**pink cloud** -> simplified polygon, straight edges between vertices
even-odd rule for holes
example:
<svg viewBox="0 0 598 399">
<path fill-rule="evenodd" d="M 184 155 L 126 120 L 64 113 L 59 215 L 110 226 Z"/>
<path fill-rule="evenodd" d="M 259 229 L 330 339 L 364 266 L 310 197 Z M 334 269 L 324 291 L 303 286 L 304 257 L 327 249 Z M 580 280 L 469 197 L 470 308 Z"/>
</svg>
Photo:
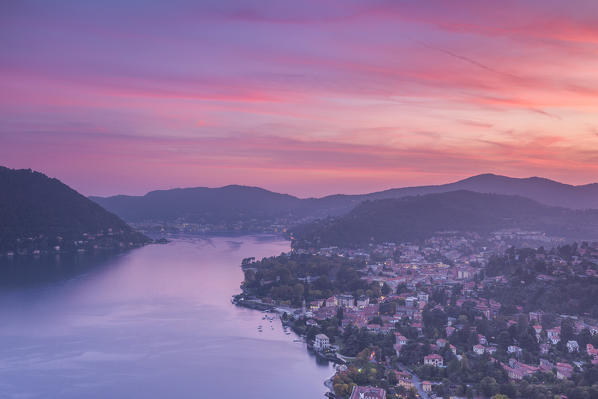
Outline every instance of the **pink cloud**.
<svg viewBox="0 0 598 399">
<path fill-rule="evenodd" d="M 103 134 L 89 132 L 84 135 L 64 133 L 60 144 L 42 134 L 24 134 L 10 138 L 12 151 L 28 155 L 16 157 L 5 151 L 0 151 L 1 156 L 15 166 L 24 167 L 28 164 L 66 177 L 76 187 L 93 194 L 113 194 L 126 187 L 128 192 L 140 193 L 158 187 L 201 185 L 215 186 L 238 182 L 234 177 L 243 176 L 245 184 L 259 185 L 300 195 L 329 194 L 338 190 L 344 192 L 363 192 L 366 187 L 371 189 L 413 184 L 436 183 L 490 170 L 520 176 L 522 170 L 527 174 L 543 171 L 545 175 L 556 177 L 573 176 L 580 182 L 589 181 L 598 171 L 595 161 L 598 151 L 591 152 L 568 148 L 566 141 L 559 137 L 538 137 L 532 140 L 519 142 L 479 142 L 470 148 L 432 148 L 426 147 L 392 148 L 381 146 L 368 146 L 326 141 L 308 141 L 268 136 L 247 136 L 184 138 L 114 136 L 107 140 Z M 151 173 L 153 177 L 150 182 L 139 180 L 138 176 Z M 50 154 L 61 162 L 47 163 L 42 160 Z M 119 182 L 117 189 L 109 176 L 118 176 Z M 25 151 L 32 142 L 38 143 L 33 150 Z M 322 187 L 318 193 L 310 191 L 314 187 Z M 350 181 L 352 189 L 346 189 Z"/>
<path fill-rule="evenodd" d="M 594 2 L 580 0 L 570 3 L 542 1 L 492 3 L 475 1 L 444 2 L 336 1 L 269 4 L 258 0 L 243 2 L 154 2 L 141 12 L 125 3 L 103 8 L 94 4 L 15 6 L 0 16 L 3 55 L 0 65 L 0 161 L 10 166 L 39 168 L 61 177 L 87 193 L 141 192 L 159 186 L 220 185 L 229 183 L 256 184 L 300 194 L 340 192 L 357 192 L 406 184 L 438 183 L 482 172 L 541 175 L 582 183 L 595 179 L 598 142 L 590 126 L 598 116 L 597 10 Z"/>
</svg>

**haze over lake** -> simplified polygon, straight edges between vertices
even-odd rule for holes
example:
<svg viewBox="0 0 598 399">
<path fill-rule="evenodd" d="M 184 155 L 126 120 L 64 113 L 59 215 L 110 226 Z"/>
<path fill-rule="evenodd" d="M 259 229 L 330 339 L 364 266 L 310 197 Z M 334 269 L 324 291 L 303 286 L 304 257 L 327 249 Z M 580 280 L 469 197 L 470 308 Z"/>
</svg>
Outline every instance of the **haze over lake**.
<svg viewBox="0 0 598 399">
<path fill-rule="evenodd" d="M 332 366 L 320 363 L 307 352 L 304 343 L 294 342 L 297 336 L 284 334 L 279 320 L 269 323 L 261 312 L 235 307 L 230 301 L 232 295 L 238 293 L 243 276 L 240 264 L 242 258 L 270 256 L 289 250 L 289 242 L 275 237 L 245 236 L 246 237 L 180 238 L 166 245 L 150 245 L 115 257 L 94 257 L 87 254 L 77 262 L 67 259 L 60 261 L 28 258 L 26 264 L 3 264 L 0 273 L 0 397 L 17 398 L 57 397 L 66 398 L 124 398 L 137 397 L 160 398 L 230 398 L 251 396 L 257 398 L 321 398 L 326 390 L 322 382 L 333 374 Z M 257 330 L 263 324 L 263 333 Z"/>
</svg>

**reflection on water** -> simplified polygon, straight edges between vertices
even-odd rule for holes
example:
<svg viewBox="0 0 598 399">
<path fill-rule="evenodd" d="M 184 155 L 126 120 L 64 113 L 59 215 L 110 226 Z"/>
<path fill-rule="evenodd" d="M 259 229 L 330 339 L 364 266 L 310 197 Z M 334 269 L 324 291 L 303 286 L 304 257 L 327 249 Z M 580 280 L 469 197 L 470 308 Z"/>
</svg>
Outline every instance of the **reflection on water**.
<svg viewBox="0 0 598 399">
<path fill-rule="evenodd" d="M 166 245 L 153 245 L 118 255 L 94 255 L 3 261 L 0 271 L 0 397 L 128 398 L 132 397 L 237 398 L 322 398 L 325 391 L 322 382 L 332 374 L 332 367 L 309 355 L 303 344 L 293 342 L 294 336 L 285 334 L 278 319 L 271 323 L 263 319 L 260 312 L 234 307 L 230 302 L 231 296 L 239 291 L 242 274 L 239 264 L 242 258 L 272 256 L 288 250 L 289 242 L 272 237 L 250 237 L 180 238 Z"/>
<path fill-rule="evenodd" d="M 29 286 L 42 285 L 49 283 L 61 283 L 67 280 L 96 269 L 107 264 L 109 260 L 122 255 L 121 253 L 115 253 L 97 252 L 99 253 L 81 254 L 52 254 L 39 257 L 32 257 L 0 258 L 0 289 L 4 290 L 13 288 L 18 289 Z"/>
</svg>

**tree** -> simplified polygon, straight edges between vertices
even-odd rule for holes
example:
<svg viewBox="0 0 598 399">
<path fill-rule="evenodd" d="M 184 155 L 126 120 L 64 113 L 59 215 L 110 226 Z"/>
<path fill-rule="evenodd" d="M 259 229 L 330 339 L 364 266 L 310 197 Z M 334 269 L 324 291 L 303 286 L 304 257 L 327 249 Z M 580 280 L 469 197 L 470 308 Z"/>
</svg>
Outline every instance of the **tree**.
<svg viewBox="0 0 598 399">
<path fill-rule="evenodd" d="M 398 380 L 394 371 L 391 370 L 388 374 L 387 377 L 388 384 L 393 386 L 398 384 Z"/>
<path fill-rule="evenodd" d="M 381 293 L 386 296 L 390 294 L 392 291 L 390 287 L 385 283 L 384 283 L 381 289 Z"/>
<path fill-rule="evenodd" d="M 508 382 L 503 384 L 500 387 L 500 393 L 504 395 L 502 396 L 509 397 L 515 397 L 517 393 L 517 389 L 514 383 L 510 382 Z"/>
<path fill-rule="evenodd" d="M 499 385 L 493 377 L 484 377 L 480 382 L 480 388 L 481 390 L 484 395 L 490 397 L 498 393 L 499 389 Z"/>
<path fill-rule="evenodd" d="M 303 298 L 304 291 L 304 287 L 303 284 L 299 283 L 298 283 L 294 285 L 293 290 L 293 295 L 297 300 L 301 300 L 301 298 Z"/>
<path fill-rule="evenodd" d="M 565 343 L 570 340 L 574 339 L 575 329 L 575 324 L 573 320 L 569 318 L 566 318 L 562 320 L 561 325 L 561 340 Z"/>
<path fill-rule="evenodd" d="M 339 324 L 340 325 L 343 319 L 344 315 L 343 307 L 338 307 L 337 314 L 336 316 L 338 320 Z"/>
</svg>

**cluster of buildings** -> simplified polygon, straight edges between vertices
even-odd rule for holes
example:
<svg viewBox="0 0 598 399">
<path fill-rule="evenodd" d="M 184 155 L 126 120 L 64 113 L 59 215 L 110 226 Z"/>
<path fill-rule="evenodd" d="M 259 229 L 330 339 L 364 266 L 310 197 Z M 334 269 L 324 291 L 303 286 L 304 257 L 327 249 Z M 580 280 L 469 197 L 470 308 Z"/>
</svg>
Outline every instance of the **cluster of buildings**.
<svg viewBox="0 0 598 399">
<path fill-rule="evenodd" d="M 138 246 L 144 243 L 139 241 L 139 237 L 133 238 L 129 231 L 120 230 L 109 228 L 108 229 L 92 233 L 71 234 L 68 238 L 61 236 L 55 236 L 49 237 L 42 234 L 33 236 L 16 239 L 14 248 L 0 252 L 0 257 L 12 258 L 16 256 L 38 256 L 46 254 L 57 254 L 71 252 L 83 253 L 95 250 L 120 248 L 124 249 Z"/>
<path fill-rule="evenodd" d="M 394 291 L 400 285 L 405 285 L 412 289 L 419 285 L 456 285 L 471 281 L 481 268 L 485 266 L 492 255 L 505 250 L 509 247 L 509 243 L 500 239 L 488 238 L 483 239 L 476 235 L 464 235 L 448 232 L 434 237 L 428 240 L 422 245 L 416 245 L 408 243 L 389 243 L 377 244 L 365 249 L 352 249 L 332 247 L 308 250 L 304 249 L 295 249 L 295 253 L 308 253 L 323 256 L 339 256 L 351 259 L 360 259 L 366 262 L 364 280 L 385 284 Z"/>
<path fill-rule="evenodd" d="M 380 299 L 381 303 L 392 301 L 401 301 L 405 305 L 396 307 L 394 315 L 381 315 L 380 310 L 380 303 L 370 303 L 369 297 L 364 296 L 356 297 L 352 295 L 343 295 L 333 296 L 325 300 L 318 300 L 310 302 L 309 307 L 304 314 L 308 318 L 307 322 L 310 323 L 310 319 L 319 320 L 323 320 L 331 318 L 338 314 L 339 309 L 343 309 L 343 318 L 341 324 L 343 328 L 350 324 L 356 327 L 360 328 L 364 327 L 373 332 L 378 332 L 391 333 L 394 329 L 394 325 L 402 320 L 407 319 L 412 320 L 412 326 L 421 330 L 422 326 L 422 312 L 428 300 L 428 294 L 421 292 L 418 296 L 398 295 L 390 295 Z M 370 322 L 373 318 L 377 318 L 382 321 L 382 324 L 373 324 Z"/>
<path fill-rule="evenodd" d="M 153 221 L 149 220 L 130 224 L 136 229 L 147 234 L 173 235 L 188 234 L 204 234 L 241 233 L 286 234 L 288 230 L 288 226 L 295 223 L 294 219 L 284 218 L 285 217 L 268 219 L 258 218 L 242 218 L 240 215 L 237 220 L 229 221 L 220 221 L 215 223 L 209 220 L 192 220 L 182 217 L 172 221 Z M 302 221 L 303 223 L 312 219 L 306 219 Z"/>
<path fill-rule="evenodd" d="M 304 312 L 307 322 L 316 325 L 320 321 L 337 316 L 342 308 L 341 331 L 349 325 L 375 332 L 395 335 L 395 352 L 399 357 L 404 347 L 413 342 L 426 342 L 431 351 L 423 358 L 423 365 L 440 368 L 446 367 L 447 348 L 459 359 L 466 355 L 484 357 L 504 369 L 510 379 L 517 381 L 539 372 L 553 373 L 559 379 L 570 379 L 576 369 L 581 369 L 588 364 L 598 364 L 598 349 L 591 344 L 582 347 L 576 339 L 564 338 L 560 326 L 563 319 L 570 318 L 573 322 L 575 335 L 586 329 L 593 336 L 598 334 L 598 321 L 583 316 L 551 315 L 550 320 L 544 320 L 544 314 L 541 310 L 525 313 L 521 306 L 515 306 L 515 315 L 509 310 L 509 317 L 502 313 L 502 303 L 485 296 L 486 288 L 508 284 L 506 276 L 487 277 L 483 272 L 492 256 L 505 254 L 515 241 L 521 244 L 559 244 L 559 241 L 537 232 L 502 231 L 485 238 L 451 233 L 441 234 L 428 240 L 422 245 L 391 243 L 372 245 L 364 249 L 346 249 L 334 247 L 295 251 L 323 256 L 337 256 L 363 260 L 365 265 L 361 271 L 361 278 L 368 282 L 388 286 L 391 293 L 374 298 L 344 294 L 310 302 Z M 451 336 L 466 327 L 458 320 L 450 316 L 440 337 L 434 340 L 424 336 L 423 314 L 434 292 L 439 287 L 452 294 L 450 306 L 474 311 L 477 319 L 495 320 L 500 317 L 500 323 L 506 322 L 507 328 L 518 325 L 525 316 L 527 325 L 533 329 L 540 351 L 539 363 L 528 364 L 530 358 L 517 340 L 505 347 L 498 344 L 497 338 L 477 334 L 477 342 L 473 346 L 457 348 L 450 343 Z M 537 275 L 536 279 L 549 281 L 576 276 L 586 278 L 590 276 L 598 277 L 598 243 L 577 247 L 573 254 L 566 258 L 555 251 L 538 251 L 535 256 L 546 265 L 546 271 Z M 411 390 L 414 386 L 413 373 L 394 370 L 398 385 Z M 409 339 L 397 331 L 397 325 L 410 327 L 418 333 L 418 337 Z M 394 314 L 379 311 L 386 302 L 395 302 Z M 372 387 L 356 387 L 354 391 L 357 396 L 366 391 L 376 398 Z M 418 388 L 429 393 L 435 383 L 424 380 Z M 316 345 L 321 348 L 327 346 L 327 336 L 319 336 Z M 434 309 L 445 311 L 445 307 L 434 301 Z"/>
<path fill-rule="evenodd" d="M 370 303 L 370 298 L 339 295 L 310 303 L 307 315 L 313 323 L 336 316 L 341 307 L 343 311 L 342 329 L 350 324 L 377 333 L 395 334 L 395 349 L 397 356 L 410 340 L 396 331 L 395 325 L 407 323 L 419 333 L 419 338 L 423 338 L 423 313 L 433 289 L 443 287 L 451 290 L 458 286 L 458 297 L 451 305 L 460 308 L 465 305 L 477 312 L 479 318 L 494 320 L 499 316 L 507 322 L 507 327 L 518 324 L 522 316 L 526 316 L 536 335 L 541 354 L 539 364 L 528 364 L 522 361 L 523 350 L 516 342 L 501 350 L 506 351 L 497 357 L 499 346 L 494 336 L 489 338 L 478 333 L 478 342 L 470 348 L 457 348 L 449 342 L 450 336 L 464 327 L 450 316 L 442 337 L 429 346 L 432 352 L 423 358 L 423 364 L 432 367 L 446 367 L 443 348 L 449 347 L 451 352 L 459 358 L 466 354 L 470 356 L 486 356 L 505 370 L 509 378 L 518 381 L 539 371 L 554 373 L 558 379 L 570 379 L 576 367 L 582 369 L 588 356 L 591 364 L 598 364 L 598 349 L 591 344 L 582 349 L 574 338 L 561 343 L 561 320 L 568 317 L 574 319 L 575 335 L 587 328 L 592 336 L 598 334 L 598 321 L 587 318 L 561 315 L 547 324 L 543 322 L 543 311 L 524 313 L 522 307 L 517 307 L 518 314 L 508 317 L 501 315 L 502 305 L 498 301 L 483 297 L 484 287 L 509 283 L 505 276 L 483 277 L 481 273 L 492 255 L 504 253 L 510 246 L 509 240 L 530 240 L 555 243 L 539 232 L 498 232 L 488 242 L 475 237 L 466 237 L 448 234 L 430 239 L 422 246 L 388 243 L 372 246 L 366 249 L 322 248 L 314 253 L 324 256 L 342 256 L 355 259 L 364 259 L 366 265 L 362 271 L 362 278 L 370 283 L 375 282 L 390 287 L 391 294 L 377 298 L 377 303 Z M 586 277 L 595 273 L 596 267 L 584 268 L 582 273 L 575 267 L 591 261 L 598 266 L 598 243 L 580 248 L 568 260 L 553 252 L 537 253 L 537 257 L 547 265 L 547 274 L 538 274 L 537 279 L 555 279 L 575 273 Z M 395 370 L 398 384 L 408 389 L 413 388 L 412 374 Z M 398 303 L 394 315 L 380 314 L 380 307 L 387 301 Z M 560 359 L 555 351 L 558 344 L 570 355 Z M 422 385 L 424 391 L 430 392 L 434 383 L 425 380 Z M 443 305 L 436 305 L 437 309 L 444 310 Z M 548 359 L 555 359 L 555 355 L 559 360 L 553 363 Z M 496 357 L 509 360 L 499 362 Z M 401 294 L 396 294 L 399 285 Z"/>
<path fill-rule="evenodd" d="M 380 299 L 381 304 L 387 301 L 397 301 L 404 304 L 396 307 L 395 315 L 380 315 L 380 303 L 371 304 L 368 297 L 355 297 L 351 295 L 339 295 L 322 300 L 312 301 L 305 313 L 308 325 L 317 325 L 318 321 L 332 318 L 338 314 L 339 309 L 343 309 L 342 329 L 350 325 L 377 333 L 395 334 L 395 350 L 398 357 L 402 348 L 410 341 L 395 329 L 395 323 L 408 321 L 410 327 L 415 328 L 422 337 L 423 325 L 423 310 L 428 302 L 429 294 L 423 291 L 398 295 L 394 294 Z M 569 378 L 573 372 L 574 366 L 563 361 L 551 366 L 546 359 L 542 359 L 540 365 L 529 365 L 518 360 L 522 354 L 522 348 L 516 345 L 509 345 L 505 350 L 510 359 L 508 363 L 502 363 L 493 358 L 499 346 L 483 335 L 478 333 L 478 343 L 471 348 L 472 355 L 490 355 L 490 360 L 501 364 L 511 379 L 519 380 L 538 371 L 551 371 L 556 370 L 557 378 Z M 541 323 L 543 312 L 530 312 L 527 316 L 535 332 L 543 354 L 547 354 L 551 348 L 559 343 L 561 339 L 560 326 L 544 329 Z M 502 305 L 494 300 L 464 296 L 456 300 L 456 306 L 461 307 L 467 302 L 484 317 L 490 320 L 496 318 Z M 445 367 L 444 360 L 439 351 L 448 346 L 453 353 L 460 357 L 455 346 L 449 343 L 448 339 L 439 338 L 429 347 L 435 352 L 424 357 L 423 364 L 435 367 Z M 586 319 L 574 322 L 576 333 L 587 328 L 592 335 L 598 334 L 598 321 Z M 447 338 L 464 327 L 450 316 L 444 332 Z M 592 357 L 592 364 L 598 364 L 598 349 L 589 344 L 586 349 L 587 354 Z M 315 347 L 324 348 L 329 345 L 327 336 L 320 334 L 316 339 Z M 576 340 L 570 340 L 566 342 L 567 351 L 572 353 L 581 351 Z M 507 318 L 508 326 L 517 324 L 519 315 Z M 408 385 L 406 375 L 398 379 L 404 385 Z M 370 323 L 374 318 L 381 320 L 381 324 Z"/>
</svg>

